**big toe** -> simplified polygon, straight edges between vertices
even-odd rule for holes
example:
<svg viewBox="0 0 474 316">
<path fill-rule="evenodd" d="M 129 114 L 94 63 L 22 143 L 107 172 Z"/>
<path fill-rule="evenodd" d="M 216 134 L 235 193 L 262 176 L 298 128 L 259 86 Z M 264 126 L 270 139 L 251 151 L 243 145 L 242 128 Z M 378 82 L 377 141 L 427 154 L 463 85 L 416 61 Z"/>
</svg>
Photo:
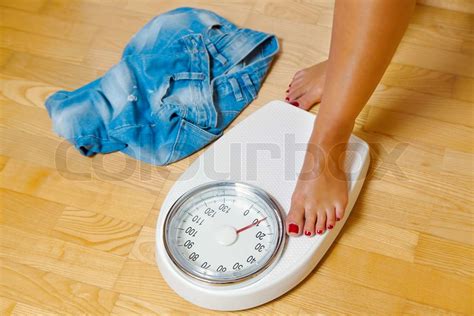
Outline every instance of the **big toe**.
<svg viewBox="0 0 474 316">
<path fill-rule="evenodd" d="M 291 236 L 297 236 L 301 234 L 303 228 L 304 216 L 304 209 L 302 206 L 293 204 L 290 209 L 290 211 L 286 219 L 286 223 L 287 233 Z"/>
</svg>

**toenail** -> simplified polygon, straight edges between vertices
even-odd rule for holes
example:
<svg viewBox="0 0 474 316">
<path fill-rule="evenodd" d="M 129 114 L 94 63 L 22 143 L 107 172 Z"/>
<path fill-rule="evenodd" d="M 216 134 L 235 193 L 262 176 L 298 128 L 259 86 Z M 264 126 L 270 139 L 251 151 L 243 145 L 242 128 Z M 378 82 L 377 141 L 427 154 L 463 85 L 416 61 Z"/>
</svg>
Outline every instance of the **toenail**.
<svg viewBox="0 0 474 316">
<path fill-rule="evenodd" d="M 289 101 L 289 98 L 287 97 L 284 99 L 287 101 Z"/>
<path fill-rule="evenodd" d="M 326 228 L 331 229 L 333 228 L 333 225 L 327 225 L 329 226 Z"/>
<path fill-rule="evenodd" d="M 299 227 L 295 224 L 290 224 L 289 227 L 289 232 L 292 233 L 298 234 L 299 230 Z"/>
<path fill-rule="evenodd" d="M 323 232 L 323 230 L 317 230 L 318 235 L 319 234 L 322 234 Z"/>
<path fill-rule="evenodd" d="M 339 221 L 342 220 L 338 217 L 336 217 L 336 221 Z"/>
<path fill-rule="evenodd" d="M 285 91 L 287 92 L 285 93 L 289 93 L 289 89 Z"/>
<path fill-rule="evenodd" d="M 311 236 L 311 232 L 307 231 L 306 231 L 303 233 L 307 236 Z"/>
<path fill-rule="evenodd" d="M 292 104 L 294 106 L 299 107 L 299 103 L 295 101 L 289 103 Z"/>
</svg>

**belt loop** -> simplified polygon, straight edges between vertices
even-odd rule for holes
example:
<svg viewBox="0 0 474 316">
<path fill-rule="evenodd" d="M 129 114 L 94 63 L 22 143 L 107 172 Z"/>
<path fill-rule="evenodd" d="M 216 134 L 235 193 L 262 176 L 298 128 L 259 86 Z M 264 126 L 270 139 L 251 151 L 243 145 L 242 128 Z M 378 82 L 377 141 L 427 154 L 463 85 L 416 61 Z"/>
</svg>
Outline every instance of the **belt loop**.
<svg viewBox="0 0 474 316">
<path fill-rule="evenodd" d="M 250 77 L 247 73 L 244 73 L 241 78 L 242 78 L 243 81 L 245 86 L 248 90 L 251 95 L 252 95 L 252 99 L 255 99 L 257 95 L 257 93 L 253 83 Z"/>
<path fill-rule="evenodd" d="M 236 99 L 236 101 L 242 101 L 243 99 L 242 90 L 241 92 L 240 86 L 235 78 L 229 78 L 228 80 L 232 88 L 234 95 Z"/>
<path fill-rule="evenodd" d="M 209 51 L 209 53 L 223 65 L 226 65 L 228 61 L 227 60 L 224 56 L 219 53 L 214 45 L 214 44 L 209 41 L 207 41 L 207 47 Z"/>
</svg>

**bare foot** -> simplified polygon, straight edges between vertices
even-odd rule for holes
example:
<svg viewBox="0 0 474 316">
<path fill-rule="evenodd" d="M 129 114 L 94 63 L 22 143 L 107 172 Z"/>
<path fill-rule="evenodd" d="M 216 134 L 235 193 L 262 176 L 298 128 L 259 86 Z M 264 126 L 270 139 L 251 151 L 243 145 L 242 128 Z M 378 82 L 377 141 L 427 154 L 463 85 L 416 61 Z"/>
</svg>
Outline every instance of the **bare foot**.
<svg viewBox="0 0 474 316">
<path fill-rule="evenodd" d="M 345 209 L 347 204 L 348 190 L 345 174 L 337 161 L 343 161 L 345 146 L 328 147 L 329 150 L 319 147 L 314 146 L 313 148 L 309 147 L 305 159 L 295 190 L 292 197 L 291 208 L 286 220 L 287 231 L 289 235 L 297 236 L 303 233 L 308 237 L 318 234 L 322 234 L 328 229 L 333 229 L 337 221 L 343 218 Z"/>
<path fill-rule="evenodd" d="M 290 103 L 306 110 L 310 109 L 314 105 L 321 101 L 326 75 L 326 71 L 327 61 L 325 61 L 299 71 L 295 75 L 287 91 L 285 100 Z"/>
</svg>

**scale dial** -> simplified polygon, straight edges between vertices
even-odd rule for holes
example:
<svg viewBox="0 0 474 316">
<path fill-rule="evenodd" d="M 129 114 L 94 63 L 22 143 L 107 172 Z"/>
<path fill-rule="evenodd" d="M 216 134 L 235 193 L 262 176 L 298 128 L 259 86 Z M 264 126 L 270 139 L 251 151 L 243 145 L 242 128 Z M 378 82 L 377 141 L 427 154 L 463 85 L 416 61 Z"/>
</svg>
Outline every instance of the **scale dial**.
<svg viewBox="0 0 474 316">
<path fill-rule="evenodd" d="M 174 203 L 166 217 L 163 234 L 166 251 L 177 268 L 193 278 L 209 283 L 218 284 L 226 284 L 240 282 L 255 276 L 267 269 L 279 254 L 285 237 L 282 214 L 280 207 L 266 192 L 256 187 L 241 183 L 227 182 L 213 182 L 197 187 L 187 192 Z"/>
</svg>

